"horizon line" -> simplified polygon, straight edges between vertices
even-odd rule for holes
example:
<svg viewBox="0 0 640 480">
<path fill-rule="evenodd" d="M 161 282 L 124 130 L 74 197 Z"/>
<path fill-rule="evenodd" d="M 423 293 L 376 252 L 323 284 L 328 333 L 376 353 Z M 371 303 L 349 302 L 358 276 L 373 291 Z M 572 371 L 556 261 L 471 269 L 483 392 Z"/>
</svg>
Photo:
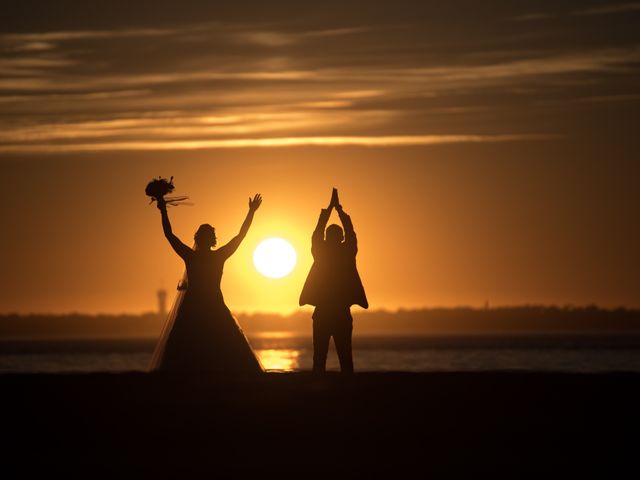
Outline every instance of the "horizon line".
<svg viewBox="0 0 640 480">
<path fill-rule="evenodd" d="M 365 313 L 385 313 L 392 314 L 431 310 L 494 310 L 540 308 L 564 310 L 578 310 L 595 309 L 601 311 L 614 311 L 618 310 L 633 311 L 640 311 L 640 306 L 627 306 L 623 305 L 613 306 L 606 306 L 595 304 L 569 304 L 521 303 L 522 304 L 471 305 L 407 307 L 364 309 L 359 308 L 352 313 L 358 314 Z M 157 315 L 161 312 L 152 310 L 133 312 L 100 312 L 92 313 L 75 311 L 61 312 L 31 312 L 25 313 L 15 312 L 0 312 L 0 317 L 13 316 L 129 316 Z M 271 315 L 286 317 L 305 312 L 311 312 L 313 306 L 305 306 L 285 312 L 261 310 L 247 311 L 232 311 L 234 316 Z M 170 310 L 165 313 L 168 314 Z"/>
</svg>

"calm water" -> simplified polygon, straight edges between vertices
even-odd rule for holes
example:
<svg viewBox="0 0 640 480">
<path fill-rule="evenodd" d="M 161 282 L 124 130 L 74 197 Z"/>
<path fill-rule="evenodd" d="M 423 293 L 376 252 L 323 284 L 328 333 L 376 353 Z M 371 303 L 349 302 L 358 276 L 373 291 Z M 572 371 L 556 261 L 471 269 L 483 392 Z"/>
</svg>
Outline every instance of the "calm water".
<svg viewBox="0 0 640 480">
<path fill-rule="evenodd" d="M 361 336 L 354 338 L 354 358 L 356 371 L 453 371 L 522 370 L 589 372 L 624 371 L 640 372 L 640 337 L 592 336 L 492 336 L 470 337 L 406 336 Z M 101 372 L 146 371 L 155 344 L 154 340 L 92 340 L 34 342 L 6 341 L 0 343 L 0 373 L 45 372 Z M 286 334 L 271 333 L 249 338 L 266 369 L 272 371 L 310 370 L 312 365 L 312 343 L 309 337 L 290 336 Z M 332 344 L 327 365 L 329 370 L 338 370 L 338 363 Z"/>
</svg>

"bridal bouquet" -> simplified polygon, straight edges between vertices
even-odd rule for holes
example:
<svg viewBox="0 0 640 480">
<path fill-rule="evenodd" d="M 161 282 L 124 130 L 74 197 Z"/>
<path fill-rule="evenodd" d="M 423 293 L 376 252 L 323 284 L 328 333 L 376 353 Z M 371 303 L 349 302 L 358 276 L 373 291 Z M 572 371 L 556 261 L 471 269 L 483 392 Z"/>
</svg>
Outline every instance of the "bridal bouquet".
<svg viewBox="0 0 640 480">
<path fill-rule="evenodd" d="M 174 189 L 173 180 L 173 176 L 168 180 L 165 178 L 159 177 L 150 181 L 145 188 L 145 192 L 147 196 L 151 197 L 151 203 L 163 199 L 167 205 L 171 205 L 176 206 L 181 204 L 186 205 L 185 201 L 190 197 L 184 196 L 170 197 L 166 197 L 166 195 L 171 193 Z"/>
</svg>

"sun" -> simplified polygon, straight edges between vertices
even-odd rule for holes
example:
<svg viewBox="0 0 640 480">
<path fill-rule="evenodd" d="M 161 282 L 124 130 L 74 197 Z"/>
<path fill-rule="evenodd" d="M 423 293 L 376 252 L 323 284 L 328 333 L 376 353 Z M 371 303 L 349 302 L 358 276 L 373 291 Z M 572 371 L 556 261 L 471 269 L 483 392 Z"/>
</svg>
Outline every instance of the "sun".
<svg viewBox="0 0 640 480">
<path fill-rule="evenodd" d="M 287 275 L 292 271 L 296 264 L 297 258 L 296 251 L 286 239 L 274 237 L 266 239 L 259 243 L 254 252 L 253 257 L 254 264 L 258 272 L 266 277 L 273 278 L 281 278 Z"/>
</svg>

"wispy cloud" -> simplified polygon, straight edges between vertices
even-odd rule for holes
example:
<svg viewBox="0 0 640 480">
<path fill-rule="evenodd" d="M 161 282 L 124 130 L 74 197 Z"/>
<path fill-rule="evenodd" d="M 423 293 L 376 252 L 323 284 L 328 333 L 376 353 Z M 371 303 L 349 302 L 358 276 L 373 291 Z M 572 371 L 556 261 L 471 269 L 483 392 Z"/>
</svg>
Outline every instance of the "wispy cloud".
<svg viewBox="0 0 640 480">
<path fill-rule="evenodd" d="M 0 69 L 2 69 L 5 74 L 13 69 L 38 68 L 64 67 L 76 64 L 76 62 L 72 60 L 64 58 L 48 57 L 16 57 L 14 58 L 0 58 Z"/>
<path fill-rule="evenodd" d="M 27 91 L 48 90 L 67 91 L 71 90 L 114 89 L 194 82 L 229 80 L 242 81 L 282 81 L 353 82 L 369 84 L 377 81 L 379 85 L 419 83 L 429 88 L 441 89 L 456 88 L 462 85 L 473 86 L 497 85 L 506 82 L 551 75 L 623 70 L 626 65 L 640 60 L 640 48 L 600 50 L 570 54 L 561 54 L 529 59 L 478 65 L 437 66 L 416 68 L 347 67 L 306 70 L 252 71 L 192 71 L 147 73 L 132 75 L 102 75 L 86 78 L 79 78 L 59 76 L 46 78 L 0 78 L 0 90 L 22 90 Z M 5 67 L 58 67 L 75 63 L 65 59 L 6 59 Z M 383 89 L 371 89 L 337 94 L 347 97 L 358 98 L 378 96 Z"/>
<path fill-rule="evenodd" d="M 11 153 L 61 153 L 128 150 L 132 151 L 149 150 L 188 150 L 226 148 L 283 147 L 308 146 L 342 146 L 387 147 L 471 143 L 496 143 L 505 142 L 550 140 L 557 139 L 558 135 L 540 134 L 502 134 L 498 135 L 426 135 L 404 136 L 364 136 L 334 137 L 289 137 L 228 139 L 181 141 L 155 141 L 151 142 L 139 141 L 103 143 L 49 144 L 21 145 L 0 145 L 0 152 Z"/>
<path fill-rule="evenodd" d="M 166 28 L 146 27 L 0 34 L 0 105 L 0 149 L 5 152 L 88 151 L 103 149 L 235 148 L 245 146 L 326 145 L 415 145 L 526 140 L 537 141 L 547 137 L 502 135 L 515 121 L 517 132 L 539 131 L 538 125 L 527 117 L 548 100 L 578 109 L 576 98 L 594 98 L 591 109 L 620 95 L 632 98 L 636 93 L 630 80 L 638 72 L 640 42 L 615 43 L 616 49 L 596 42 L 560 47 L 556 44 L 536 45 L 549 39 L 536 33 L 536 22 L 557 14 L 535 12 L 512 16 L 513 20 L 530 21 L 531 35 L 512 36 L 516 25 L 503 21 L 508 15 L 496 16 L 497 27 L 506 30 L 508 37 L 495 35 L 485 41 L 481 38 L 432 37 L 443 29 L 424 29 L 422 21 L 397 25 L 387 22 L 348 26 L 323 22 L 239 23 L 221 21 L 176 25 Z M 614 77 L 621 79 L 619 87 L 604 91 L 600 86 Z M 639 3 L 611 5 L 630 12 Z M 490 124 L 495 135 L 457 135 L 463 131 L 491 133 Z"/>
<path fill-rule="evenodd" d="M 392 81 L 397 78 L 403 81 L 419 81 L 438 88 L 456 87 L 461 84 L 472 85 L 498 84 L 514 80 L 520 81 L 541 76 L 591 72 L 600 72 L 622 70 L 627 65 L 640 60 L 640 48 L 635 47 L 627 49 L 612 49 L 553 55 L 536 58 L 480 65 L 446 66 L 381 70 L 373 69 L 367 71 L 354 69 L 344 71 L 327 72 L 326 74 L 336 76 L 345 75 L 353 80 L 377 79 L 383 81 Z"/>
<path fill-rule="evenodd" d="M 44 78 L 40 77 L 32 78 L 10 78 L 0 79 L 0 90 L 27 91 L 47 90 L 66 91 L 90 90 L 110 88 L 116 89 L 121 88 L 152 86 L 193 82 L 230 80 L 245 81 L 295 81 L 316 78 L 318 73 L 311 71 L 186 71 L 177 73 L 171 72 L 161 72 L 148 74 L 126 75 L 100 75 L 87 78 L 65 77 L 61 76 Z M 50 66 L 56 66 L 54 61 Z M 44 62 L 43 66 L 49 62 Z"/>
<path fill-rule="evenodd" d="M 508 20 L 516 22 L 523 22 L 538 21 L 548 19 L 553 17 L 554 15 L 547 13 L 528 13 L 509 17 Z"/>
<path fill-rule="evenodd" d="M 338 92 L 332 95 L 337 98 L 354 99 L 363 99 L 375 97 L 379 97 L 387 93 L 383 90 L 378 89 L 376 90 L 364 90 L 346 91 Z"/>
<path fill-rule="evenodd" d="M 34 99 L 39 101 L 42 100 L 73 100 L 77 101 L 90 100 L 110 100 L 120 98 L 140 97 L 150 94 L 150 90 L 119 90 L 115 91 L 101 91 L 86 93 L 55 94 L 47 95 L 26 96 L 22 98 Z"/>
<path fill-rule="evenodd" d="M 599 103 L 622 102 L 627 102 L 640 100 L 640 93 L 636 94 L 629 94 L 611 95 L 607 95 L 587 97 L 582 97 L 575 99 L 576 102 L 583 103 Z"/>
<path fill-rule="evenodd" d="M 133 38 L 164 37 L 172 36 L 187 38 L 200 38 L 204 40 L 215 39 L 233 43 L 269 47 L 282 47 L 301 43 L 308 40 L 353 35 L 368 31 L 368 27 L 358 27 L 314 30 L 290 31 L 269 30 L 259 26 L 238 24 L 234 25 L 222 25 L 218 23 L 201 23 L 172 28 L 139 28 L 104 30 L 57 31 L 26 33 L 12 33 L 0 34 L 0 44 L 8 48 L 19 51 L 26 51 L 47 50 L 55 47 L 56 43 L 89 40 L 107 40 Z"/>
<path fill-rule="evenodd" d="M 270 112 L 259 111 L 249 112 L 233 111 L 227 114 L 210 114 L 202 113 L 196 116 L 189 116 L 176 112 L 144 117 L 139 116 L 104 120 L 90 120 L 71 122 L 52 122 L 33 125 L 6 125 L 0 131 L 0 143 L 41 143 L 61 140 L 75 142 L 81 140 L 94 140 L 107 138 L 113 142 L 131 138 L 158 139 L 175 139 L 206 140 L 216 138 L 235 137 L 259 134 L 270 136 L 296 133 L 299 137 L 306 133 L 339 128 L 344 129 L 355 123 L 361 128 L 379 126 L 389 122 L 398 113 L 390 111 L 365 111 L 343 112 L 340 116 L 327 111 L 307 110 Z"/>
<path fill-rule="evenodd" d="M 357 34 L 370 30 L 361 26 L 356 28 L 349 28 L 305 31 L 299 32 L 290 32 L 255 30 L 242 30 L 235 32 L 230 32 L 226 34 L 227 38 L 236 43 L 254 45 L 268 47 L 282 47 L 301 43 L 309 39 L 317 39 Z"/>
<path fill-rule="evenodd" d="M 252 32 L 244 32 L 234 33 L 229 36 L 231 40 L 238 43 L 270 47 L 280 47 L 290 45 L 296 43 L 296 36 L 279 32 L 257 31 Z"/>
<path fill-rule="evenodd" d="M 9 33 L 0 35 L 0 42 L 7 43 L 34 42 L 55 42 L 94 39 L 108 39 L 134 37 L 153 37 L 171 35 L 176 33 L 180 30 L 174 29 L 116 29 L 114 30 L 89 30 L 67 31 L 54 31 L 34 33 Z"/>
<path fill-rule="evenodd" d="M 636 12 L 640 11 L 640 2 L 629 2 L 625 3 L 621 3 L 588 7 L 562 12 L 536 12 L 526 13 L 509 17 L 508 20 L 516 22 L 532 22 L 556 18 L 571 16 L 594 16 Z"/>
<path fill-rule="evenodd" d="M 593 7 L 577 10 L 573 12 L 576 15 L 600 15 L 622 13 L 632 12 L 636 11 L 640 11 L 640 2 L 632 2 L 628 3 L 611 4 L 603 6 Z"/>
<path fill-rule="evenodd" d="M 29 41 L 25 42 L 21 42 L 15 45 L 8 46 L 7 49 L 11 51 L 20 52 L 39 52 L 44 51 L 51 50 L 55 48 L 55 44 L 50 42 L 34 41 Z"/>
</svg>

